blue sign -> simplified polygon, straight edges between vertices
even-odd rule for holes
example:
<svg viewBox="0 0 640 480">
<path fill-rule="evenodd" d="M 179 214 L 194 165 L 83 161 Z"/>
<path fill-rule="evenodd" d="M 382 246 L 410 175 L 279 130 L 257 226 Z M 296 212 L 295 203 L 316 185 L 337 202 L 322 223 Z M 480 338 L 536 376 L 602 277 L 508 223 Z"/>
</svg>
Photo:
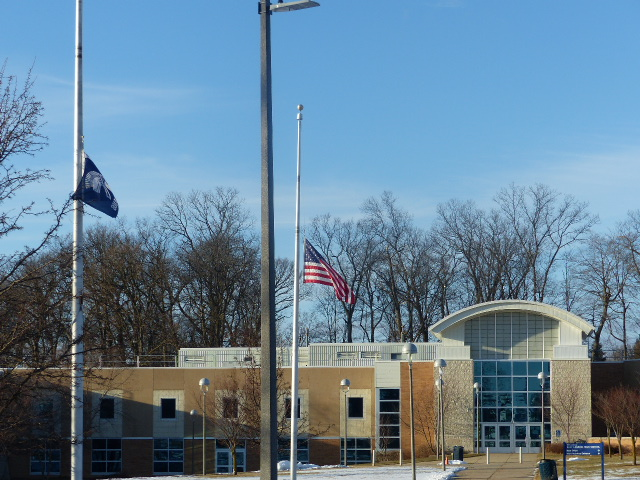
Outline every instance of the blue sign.
<svg viewBox="0 0 640 480">
<path fill-rule="evenodd" d="M 564 443 L 563 466 L 563 480 L 567 480 L 567 455 L 581 455 L 586 456 L 597 455 L 601 455 L 601 480 L 605 479 L 604 475 L 605 470 L 604 465 L 604 443 Z"/>
<path fill-rule="evenodd" d="M 601 443 L 566 443 L 566 455 L 602 455 L 604 450 L 604 445 Z"/>
</svg>

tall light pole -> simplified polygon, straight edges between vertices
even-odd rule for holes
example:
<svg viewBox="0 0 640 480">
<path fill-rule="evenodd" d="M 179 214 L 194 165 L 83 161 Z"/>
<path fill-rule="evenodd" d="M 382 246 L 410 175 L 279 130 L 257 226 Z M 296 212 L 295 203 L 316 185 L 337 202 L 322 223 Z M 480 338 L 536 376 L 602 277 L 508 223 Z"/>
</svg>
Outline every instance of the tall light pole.
<svg viewBox="0 0 640 480">
<path fill-rule="evenodd" d="M 476 415 L 476 422 L 474 426 L 475 430 L 476 440 L 476 453 L 480 453 L 479 447 L 480 433 L 480 417 L 479 398 L 480 394 L 481 386 L 479 382 L 474 382 L 473 386 L 475 393 Z"/>
<path fill-rule="evenodd" d="M 210 384 L 210 380 L 206 377 L 200 379 L 199 384 L 201 391 L 203 395 L 203 409 L 202 432 L 203 436 L 202 443 L 202 471 L 203 477 L 206 473 L 206 396 L 208 392 Z"/>
<path fill-rule="evenodd" d="M 270 12 L 289 11 L 318 6 L 319 4 L 311 0 L 301 0 L 271 5 L 270 0 L 260 0 L 261 34 L 261 137 L 262 141 L 261 154 L 261 408 L 260 475 L 261 479 L 277 479 L 277 407 L 276 376 L 277 372 L 276 357 L 275 275 L 274 233 L 272 113 Z"/>
<path fill-rule="evenodd" d="M 195 471 L 194 464 L 194 457 L 195 435 L 195 418 L 198 412 L 194 409 L 190 410 L 190 414 L 192 421 L 192 434 L 191 455 L 191 474 L 195 474 L 194 469 Z"/>
<path fill-rule="evenodd" d="M 348 418 L 348 410 L 347 395 L 350 389 L 350 381 L 347 377 L 341 380 L 340 385 L 341 389 L 344 394 L 344 450 L 343 448 L 344 456 L 344 465 L 347 466 L 347 440 L 348 436 L 347 432 Z"/>
<path fill-rule="evenodd" d="M 414 418 L 413 388 L 412 355 L 417 353 L 417 348 L 415 344 L 411 343 L 405 343 L 403 347 L 402 353 L 407 356 L 409 371 L 409 390 L 410 412 L 411 448 L 412 476 L 412 480 L 416 480 L 416 466 L 415 441 Z"/>
<path fill-rule="evenodd" d="M 444 388 L 443 375 L 443 371 L 447 364 L 444 359 L 438 359 L 434 361 L 434 365 L 438 370 L 438 379 L 436 382 L 439 391 L 440 423 L 442 462 L 443 470 L 446 470 L 445 453 L 445 439 L 444 416 L 443 390 Z"/>
<path fill-rule="evenodd" d="M 541 441 L 543 457 L 543 460 L 546 460 L 545 436 L 544 421 L 544 386 L 547 376 L 544 372 L 540 372 L 537 376 L 540 382 L 541 388 L 541 431 Z"/>
</svg>

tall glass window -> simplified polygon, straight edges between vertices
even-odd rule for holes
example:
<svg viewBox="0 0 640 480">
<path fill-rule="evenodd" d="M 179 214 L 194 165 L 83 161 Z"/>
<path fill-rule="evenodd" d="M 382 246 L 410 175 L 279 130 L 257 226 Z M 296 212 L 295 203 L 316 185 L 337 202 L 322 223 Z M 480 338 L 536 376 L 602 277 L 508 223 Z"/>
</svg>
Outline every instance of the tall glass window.
<svg viewBox="0 0 640 480">
<path fill-rule="evenodd" d="M 377 441 L 378 450 L 384 451 L 391 450 L 396 450 L 400 448 L 400 389 L 378 389 L 379 398 L 378 405 L 378 443 Z"/>
</svg>

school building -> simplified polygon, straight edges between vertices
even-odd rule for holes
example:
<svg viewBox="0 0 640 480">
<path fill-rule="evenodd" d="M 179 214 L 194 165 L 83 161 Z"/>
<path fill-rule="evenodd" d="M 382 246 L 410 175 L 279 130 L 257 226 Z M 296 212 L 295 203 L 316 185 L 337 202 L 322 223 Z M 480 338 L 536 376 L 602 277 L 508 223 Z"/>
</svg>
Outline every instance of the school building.
<svg viewBox="0 0 640 480">
<path fill-rule="evenodd" d="M 417 344 L 409 364 L 404 343 L 314 344 L 299 349 L 299 399 L 290 401 L 291 351 L 280 349 L 281 370 L 279 407 L 281 459 L 289 458 L 289 413 L 294 404 L 298 412 L 298 461 L 323 465 L 344 463 L 345 445 L 348 464 L 372 462 L 372 456 L 410 460 L 410 399 L 414 406 L 413 426 L 418 457 L 437 451 L 443 430 L 446 451 L 461 446 L 465 451 L 540 452 L 543 435 L 547 442 L 566 442 L 568 430 L 573 440 L 592 438 L 594 425 L 591 406 L 592 378 L 606 372 L 606 379 L 595 380 L 602 389 L 634 376 L 635 362 L 591 363 L 585 341 L 593 327 L 576 315 L 553 306 L 529 301 L 507 300 L 474 305 L 442 319 L 430 329 L 439 342 Z M 239 471 L 259 470 L 259 446 L 254 429 L 256 409 L 242 407 L 255 401 L 256 380 L 259 376 L 260 352 L 258 348 L 182 349 L 172 367 L 97 368 L 86 381 L 84 477 L 127 476 L 231 472 L 233 459 L 229 439 L 236 445 L 236 460 Z M 10 477 L 69 476 L 68 413 L 63 408 L 57 423 L 61 440 L 45 444 L 35 442 L 33 451 L 9 460 Z M 200 387 L 202 377 L 211 381 L 205 395 Z M 572 412 L 562 410 L 568 399 L 572 401 Z M 444 426 L 437 419 L 441 406 L 444 411 Z M 349 389 L 345 389 L 343 379 L 349 379 Z"/>
</svg>

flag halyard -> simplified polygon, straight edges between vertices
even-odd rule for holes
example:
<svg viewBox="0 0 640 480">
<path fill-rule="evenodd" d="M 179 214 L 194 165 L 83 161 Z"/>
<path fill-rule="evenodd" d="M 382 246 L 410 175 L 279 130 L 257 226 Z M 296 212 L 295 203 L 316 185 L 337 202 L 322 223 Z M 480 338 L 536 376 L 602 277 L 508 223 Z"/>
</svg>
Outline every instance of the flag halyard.
<svg viewBox="0 0 640 480">
<path fill-rule="evenodd" d="M 304 259 L 304 283 L 316 283 L 333 287 L 336 293 L 336 297 L 340 300 L 348 304 L 355 304 L 357 298 L 345 280 L 322 256 L 307 240 L 305 240 Z"/>
</svg>

